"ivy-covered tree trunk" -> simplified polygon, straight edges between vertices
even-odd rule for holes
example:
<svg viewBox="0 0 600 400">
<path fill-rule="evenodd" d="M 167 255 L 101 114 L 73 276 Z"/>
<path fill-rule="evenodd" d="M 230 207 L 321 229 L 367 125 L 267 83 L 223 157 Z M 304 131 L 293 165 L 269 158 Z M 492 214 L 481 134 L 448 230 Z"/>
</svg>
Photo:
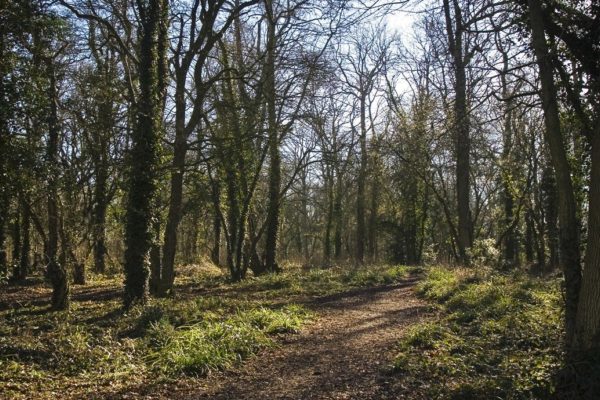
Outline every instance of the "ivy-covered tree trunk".
<svg viewBox="0 0 600 400">
<path fill-rule="evenodd" d="M 58 261 L 58 249 L 59 227 L 60 221 L 58 211 L 58 188 L 59 182 L 58 161 L 59 139 L 60 130 L 58 116 L 58 92 L 54 60 L 50 58 L 47 62 L 47 69 L 49 80 L 48 98 L 49 102 L 47 152 L 46 157 L 48 172 L 47 201 L 48 239 L 46 245 L 47 276 L 53 288 L 51 305 L 53 310 L 65 310 L 69 308 L 69 300 L 70 288 L 66 268 Z"/>
<path fill-rule="evenodd" d="M 572 180 L 559 118 L 559 111 L 554 81 L 552 61 L 546 41 L 542 7 L 540 0 L 528 0 L 528 11 L 532 40 L 532 46 L 538 66 L 541 92 L 542 107 L 544 111 L 545 137 L 548 144 L 555 173 L 558 196 L 558 208 L 560 251 L 560 260 L 565 278 L 565 320 L 567 343 L 572 343 L 574 335 L 579 292 L 581 285 L 581 274 L 579 236 L 579 225 L 576 215 L 577 206 L 575 199 Z"/>
<path fill-rule="evenodd" d="M 139 96 L 136 106 L 136 125 L 132 135 L 132 146 L 130 156 L 129 185 L 125 234 L 125 285 L 124 304 L 126 309 L 137 302 L 145 302 L 148 294 L 149 254 L 153 239 L 152 226 L 156 215 L 154 210 L 158 172 L 160 141 L 162 130 L 162 108 L 166 76 L 160 76 L 165 73 L 164 66 L 166 54 L 160 51 L 159 41 L 161 29 L 165 29 L 168 22 L 167 0 L 148 0 L 138 2 L 138 11 L 140 22 L 139 68 Z"/>
<path fill-rule="evenodd" d="M 221 189 L 220 184 L 217 177 L 211 183 L 211 194 L 213 205 L 213 247 L 211 251 L 211 261 L 216 265 L 220 265 L 220 255 L 222 223 L 221 218 L 220 212 L 221 208 L 220 204 L 221 202 Z"/>
<path fill-rule="evenodd" d="M 9 194 L 8 185 L 9 181 L 8 170 L 8 155 L 9 139 L 8 122 L 10 113 L 7 89 L 5 81 L 5 77 L 9 74 L 10 68 L 8 61 L 5 39 L 6 35 L 4 26 L 0 26 L 0 276 L 5 274 L 8 270 L 7 261 L 7 255 L 4 247 L 6 239 L 6 228 L 8 223 L 9 211 Z"/>
</svg>

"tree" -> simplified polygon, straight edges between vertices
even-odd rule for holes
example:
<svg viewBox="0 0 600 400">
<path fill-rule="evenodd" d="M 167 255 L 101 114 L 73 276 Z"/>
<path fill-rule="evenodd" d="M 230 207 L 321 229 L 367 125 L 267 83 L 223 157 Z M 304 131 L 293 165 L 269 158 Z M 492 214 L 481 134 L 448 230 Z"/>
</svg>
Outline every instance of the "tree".
<svg viewBox="0 0 600 400">
<path fill-rule="evenodd" d="M 564 140 L 562 133 L 551 58 L 546 41 L 544 23 L 541 4 L 539 0 L 528 0 L 528 10 L 533 48 L 539 70 L 540 86 L 540 95 L 544 112 L 545 129 L 544 133 L 548 145 L 555 174 L 558 194 L 558 210 L 561 262 L 565 277 L 566 294 L 565 301 L 565 315 L 567 343 L 571 342 L 575 333 L 575 324 L 579 292 L 581 285 L 581 271 L 579 247 L 579 224 L 576 217 L 576 204 L 571 176 L 571 169 L 567 159 Z"/>
<path fill-rule="evenodd" d="M 168 12 L 168 4 L 166 0 L 148 0 L 137 2 L 137 10 L 139 17 L 140 40 L 139 47 L 139 96 L 135 105 L 136 123 L 132 138 L 132 145 L 129 162 L 127 213 L 125 229 L 125 291 L 124 304 L 126 309 L 137 302 L 145 302 L 147 298 L 149 270 L 149 253 L 152 243 L 152 223 L 156 217 L 154 207 L 160 150 L 160 140 L 163 130 L 163 122 L 162 118 L 167 80 L 166 59 Z"/>
<path fill-rule="evenodd" d="M 473 240 L 472 224 L 470 206 L 470 157 L 471 149 L 469 116 L 468 114 L 466 68 L 472 56 L 472 51 L 464 46 L 465 33 L 467 28 L 463 20 L 462 9 L 457 0 L 444 0 L 443 4 L 446 26 L 448 45 L 453 64 L 454 80 L 454 88 L 453 129 L 455 148 L 456 170 L 456 192 L 458 216 L 457 237 L 457 242 L 460 261 L 465 264 L 469 263 L 467 250 L 472 246 Z"/>
<path fill-rule="evenodd" d="M 377 89 L 378 82 L 380 75 L 386 64 L 386 60 L 391 42 L 385 35 L 383 28 L 372 28 L 350 40 L 349 51 L 340 53 L 338 66 L 346 86 L 351 90 L 350 94 L 354 97 L 358 105 L 358 119 L 359 161 L 357 179 L 356 210 L 356 247 L 355 252 L 356 262 L 360 264 L 364 263 L 364 256 L 367 239 L 366 210 L 366 199 L 368 164 L 368 156 L 367 145 L 369 132 L 373 133 L 375 127 L 369 124 L 373 91 Z"/>
</svg>

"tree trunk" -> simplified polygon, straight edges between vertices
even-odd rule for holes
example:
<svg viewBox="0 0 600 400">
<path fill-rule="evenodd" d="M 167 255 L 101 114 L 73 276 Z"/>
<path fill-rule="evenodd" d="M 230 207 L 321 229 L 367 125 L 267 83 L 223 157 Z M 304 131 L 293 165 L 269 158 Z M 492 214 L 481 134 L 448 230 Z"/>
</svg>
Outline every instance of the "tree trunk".
<svg viewBox="0 0 600 400">
<path fill-rule="evenodd" d="M 5 87 L 6 77 L 10 72 L 10 67 L 5 56 L 6 51 L 5 46 L 6 33 L 4 26 L 0 26 L 0 276 L 4 275 L 8 272 L 7 255 L 4 247 L 6 239 L 6 228 L 8 224 L 9 210 L 9 185 L 8 167 L 9 145 L 9 136 L 8 123 L 10 114 L 9 104 L 5 102 L 7 88 Z"/>
<path fill-rule="evenodd" d="M 515 220 L 518 216 L 514 216 L 514 204 L 515 202 L 512 185 L 513 179 L 512 171 L 515 166 L 512 162 L 513 132 L 513 102 L 510 98 L 512 94 L 509 88 L 507 80 L 507 75 L 509 71 L 509 60 L 507 52 L 502 49 L 503 67 L 501 75 L 502 91 L 502 95 L 505 102 L 503 127 L 502 172 L 502 191 L 504 214 L 503 230 L 506 230 L 504 234 L 503 249 L 503 256 L 505 265 L 510 268 L 515 267 L 518 263 L 518 244 L 516 236 L 516 227 Z"/>
<path fill-rule="evenodd" d="M 21 245 L 19 265 L 19 273 L 20 279 L 25 280 L 29 272 L 30 264 L 30 257 L 31 239 L 30 235 L 31 221 L 30 208 L 29 210 L 28 202 L 21 200 L 20 205 L 22 212 L 22 222 L 21 227 L 22 231 L 21 236 L 22 245 Z"/>
<path fill-rule="evenodd" d="M 360 157 L 357 181 L 356 220 L 356 250 L 355 254 L 357 263 L 362 264 L 364 260 L 366 230 L 365 215 L 365 197 L 367 166 L 367 138 L 366 115 L 366 95 L 361 93 L 360 100 L 360 136 L 359 140 L 360 146 Z"/>
<path fill-rule="evenodd" d="M 533 212 L 528 209 L 525 214 L 525 240 L 524 244 L 525 256 L 526 261 L 528 264 L 532 264 L 534 259 L 534 221 Z"/>
<path fill-rule="evenodd" d="M 342 252 L 342 242 L 343 220 L 342 200 L 343 198 L 343 182 L 339 171 L 338 170 L 337 175 L 335 193 L 333 208 L 334 239 L 334 256 L 337 261 L 341 260 Z"/>
<path fill-rule="evenodd" d="M 458 221 L 458 234 L 457 241 L 460 263 L 469 264 L 468 250 L 472 245 L 472 226 L 470 206 L 470 126 L 468 113 L 467 96 L 466 68 L 463 41 L 464 30 L 461 11 L 457 2 L 453 0 L 454 22 L 452 20 L 449 0 L 444 0 L 444 8 L 449 47 L 452 56 L 455 79 L 454 126 L 453 124 L 456 166 L 456 186 Z"/>
<path fill-rule="evenodd" d="M 417 190 L 416 181 L 411 179 L 412 186 L 408 188 L 409 192 L 405 217 L 404 222 L 405 222 L 404 235 L 406 245 L 404 254 L 406 259 L 403 261 L 409 265 L 414 265 L 418 263 L 417 246 L 417 236 L 416 197 L 416 193 L 413 192 Z"/>
<path fill-rule="evenodd" d="M 325 186 L 326 185 L 325 191 L 327 200 L 325 228 L 323 243 L 323 262 L 324 266 L 329 266 L 331 262 L 332 250 L 331 240 L 333 225 L 334 197 L 333 183 L 334 181 L 331 173 L 332 169 L 331 167 L 327 167 Z"/>
<path fill-rule="evenodd" d="M 168 22 L 167 2 L 163 0 L 149 0 L 146 4 L 138 3 L 138 11 L 140 19 L 139 78 L 140 95 L 136 107 L 136 126 L 133 133 L 132 142 L 125 234 L 125 285 L 124 306 L 128 308 L 137 302 L 145 303 L 147 299 L 149 270 L 149 252 L 153 241 L 152 221 L 155 216 L 154 208 L 157 184 L 160 138 L 162 130 L 162 106 L 164 99 L 164 76 L 160 76 L 163 69 L 165 54 L 161 52 L 156 38 L 160 37 L 159 33 Z"/>
<path fill-rule="evenodd" d="M 93 240 L 94 271 L 101 274 L 105 273 L 106 269 L 105 263 L 106 245 L 106 213 L 108 204 L 107 195 L 107 185 L 108 173 L 104 154 L 99 157 L 96 173 L 96 180 L 94 190 L 94 195 L 95 201 L 93 213 L 93 231 L 92 229 Z"/>
<path fill-rule="evenodd" d="M 573 348 L 583 354 L 598 351 L 600 344 L 600 225 L 600 128 L 597 124 L 592 142 L 591 163 L 591 171 L 589 193 L 588 236 L 585 259 L 585 265 L 578 302 Z"/>
<path fill-rule="evenodd" d="M 559 266 L 559 241 L 558 218 L 557 190 L 556 186 L 556 182 L 553 169 L 551 165 L 547 165 L 542 172 L 541 188 L 542 196 L 542 205 L 544 209 L 545 224 L 549 253 L 549 261 L 547 266 L 551 269 L 553 269 Z"/>
<path fill-rule="evenodd" d="M 60 264 L 57 258 L 58 248 L 59 224 L 60 222 L 58 212 L 58 161 L 59 139 L 60 130 L 58 118 L 58 91 L 57 87 L 54 60 L 50 59 L 47 62 L 49 81 L 49 94 L 50 107 L 48 119 L 47 167 L 49 172 L 47 194 L 48 240 L 46 245 L 47 271 L 47 276 L 51 283 L 53 290 L 51 307 L 55 310 L 65 310 L 69 308 L 69 297 L 70 289 L 66 270 L 64 265 Z"/>
<path fill-rule="evenodd" d="M 380 183 L 377 177 L 377 172 L 374 172 L 372 176 L 371 191 L 370 211 L 368 223 L 368 257 L 371 262 L 375 262 L 377 259 L 377 249 L 378 217 L 379 187 Z M 375 161 L 372 165 L 375 166 Z"/>
<path fill-rule="evenodd" d="M 558 209 L 560 248 L 560 258 L 565 278 L 565 319 L 567 342 L 571 344 L 573 340 L 579 292 L 581 285 L 581 273 L 579 239 L 579 226 L 576 215 L 577 208 L 574 194 L 569 165 L 562 135 L 551 59 L 545 37 L 542 7 L 539 0 L 528 0 L 530 25 L 532 37 L 532 44 L 539 70 L 539 76 L 541 87 L 541 97 L 545 120 L 545 137 L 548 144 L 555 172 L 558 194 Z"/>
<path fill-rule="evenodd" d="M 13 278 L 16 281 L 20 281 L 26 278 L 20 275 L 20 267 L 21 235 L 21 217 L 20 206 L 16 210 L 12 228 L 12 243 L 13 247 L 12 256 Z"/>
<path fill-rule="evenodd" d="M 220 184 L 217 176 L 211 184 L 212 186 L 212 196 L 214 213 L 213 214 L 213 247 L 211 253 L 211 258 L 212 262 L 216 265 L 220 265 L 221 230 L 220 204 L 221 191 Z"/>
<path fill-rule="evenodd" d="M 265 267 L 268 272 L 277 272 L 279 268 L 276 260 L 277 254 L 278 231 L 279 227 L 281 174 L 281 157 L 279 147 L 279 134 L 277 124 L 276 106 L 275 67 L 275 32 L 276 22 L 273 7 L 272 0 L 265 0 L 266 19 L 268 24 L 266 56 L 266 61 L 265 65 L 266 71 L 265 95 L 267 107 L 267 120 L 269 155 L 270 160 L 269 169 L 268 203 L 267 210 L 267 220 L 265 248 Z"/>
<path fill-rule="evenodd" d="M 157 294 L 160 296 L 166 296 L 172 291 L 175 275 L 174 270 L 175 256 L 177 245 L 177 238 L 178 228 L 181 217 L 183 198 L 183 184 L 185 165 L 185 161 L 187 150 L 187 136 L 185 133 L 185 75 L 178 75 L 177 78 L 175 104 L 176 106 L 174 154 L 171 169 L 170 192 L 170 198 L 169 207 L 164 237 L 160 287 Z"/>
</svg>

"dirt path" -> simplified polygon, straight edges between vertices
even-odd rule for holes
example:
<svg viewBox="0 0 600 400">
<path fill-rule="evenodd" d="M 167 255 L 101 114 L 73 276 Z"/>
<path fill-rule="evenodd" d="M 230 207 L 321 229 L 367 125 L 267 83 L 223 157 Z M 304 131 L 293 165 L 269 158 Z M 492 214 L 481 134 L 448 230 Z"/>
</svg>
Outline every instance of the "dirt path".
<svg viewBox="0 0 600 400">
<path fill-rule="evenodd" d="M 213 375 L 206 382 L 206 386 L 193 395 L 190 399 L 262 400 L 281 399 L 292 400 L 321 399 L 389 399 L 412 398 L 409 393 L 404 393 L 398 380 L 386 375 L 393 353 L 392 348 L 407 327 L 425 316 L 427 308 L 413 293 L 413 281 L 396 285 L 360 290 L 318 299 L 307 305 L 318 313 L 319 319 L 299 334 L 288 336 L 279 348 L 271 349 L 244 363 L 236 370 Z"/>
</svg>

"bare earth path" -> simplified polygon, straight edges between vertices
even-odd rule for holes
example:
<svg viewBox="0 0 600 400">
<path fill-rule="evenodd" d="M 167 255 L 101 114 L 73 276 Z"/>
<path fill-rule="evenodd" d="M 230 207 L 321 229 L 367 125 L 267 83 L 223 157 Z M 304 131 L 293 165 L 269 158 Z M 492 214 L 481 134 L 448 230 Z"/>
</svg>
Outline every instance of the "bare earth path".
<svg viewBox="0 0 600 400">
<path fill-rule="evenodd" d="M 414 394 L 406 393 L 397 379 L 387 375 L 394 345 L 407 327 L 425 317 L 427 313 L 426 305 L 413 295 L 413 281 L 395 285 L 359 290 L 317 299 L 307 305 L 319 315 L 317 321 L 298 334 L 287 337 L 279 348 L 270 349 L 247 361 L 236 370 L 213 375 L 206 380 L 206 386 L 194 394 L 190 399 L 263 400 L 279 399 L 294 400 L 317 399 L 389 399 L 414 398 Z"/>
</svg>

